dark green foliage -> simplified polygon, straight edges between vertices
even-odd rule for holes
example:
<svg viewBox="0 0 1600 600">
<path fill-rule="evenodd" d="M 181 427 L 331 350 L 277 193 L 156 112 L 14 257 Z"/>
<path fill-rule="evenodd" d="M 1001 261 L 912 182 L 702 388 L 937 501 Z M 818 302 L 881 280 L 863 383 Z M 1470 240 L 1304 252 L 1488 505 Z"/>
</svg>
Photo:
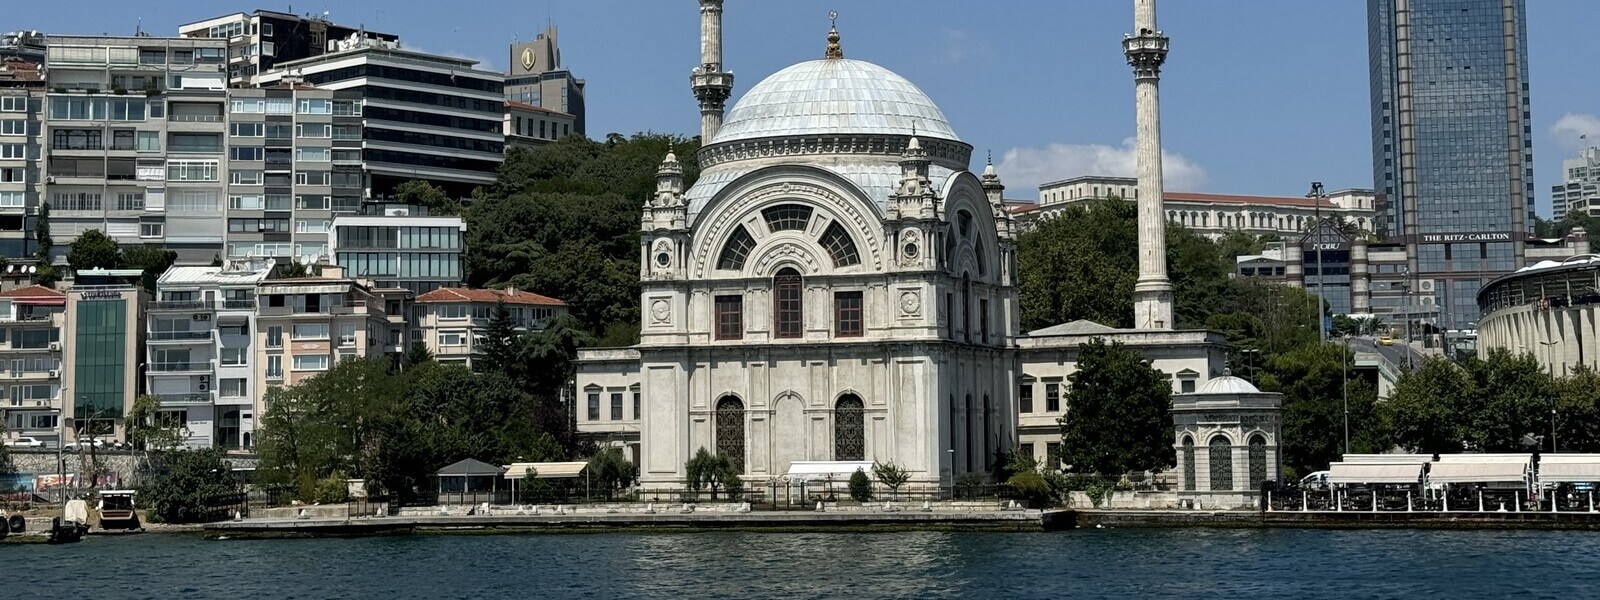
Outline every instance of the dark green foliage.
<svg viewBox="0 0 1600 600">
<path fill-rule="evenodd" d="M 1260 378 L 1263 391 L 1282 393 L 1282 464 L 1300 474 L 1324 469 L 1344 453 L 1344 392 L 1348 384 L 1352 453 L 1378 453 L 1388 449 L 1386 431 L 1377 412 L 1376 391 L 1371 383 L 1352 368 L 1346 368 L 1353 357 L 1342 345 L 1329 343 L 1299 346 L 1267 357 L 1267 372 Z M 1268 474 L 1268 479 L 1275 479 L 1281 474 Z"/>
<path fill-rule="evenodd" d="M 218 498 L 236 491 L 229 464 L 224 460 L 221 450 L 206 449 L 202 450 L 183 450 L 172 453 L 167 458 L 169 473 L 140 490 L 140 504 L 149 507 L 148 514 L 152 521 L 164 523 L 190 523 L 205 520 L 214 512 L 210 509 Z"/>
<path fill-rule="evenodd" d="M 47 202 L 42 202 L 35 225 L 36 258 L 41 265 L 50 262 L 50 254 L 53 248 L 53 241 L 50 223 L 51 205 Z"/>
<path fill-rule="evenodd" d="M 409 367 L 434 361 L 434 355 L 425 342 L 419 341 L 414 341 L 408 349 L 404 360 L 404 364 Z"/>
<path fill-rule="evenodd" d="M 522 365 L 518 359 L 521 353 L 520 338 L 509 310 L 502 301 L 497 301 L 494 311 L 487 325 L 481 344 L 483 355 L 478 364 L 483 371 L 492 371 L 505 373 L 515 378 L 522 374 Z"/>
<path fill-rule="evenodd" d="M 692 458 L 685 463 L 687 486 L 696 492 L 709 486 L 712 500 L 716 501 L 719 488 L 726 488 L 731 495 L 736 494 L 742 483 L 739 474 L 743 467 L 724 455 L 710 453 L 702 446 Z"/>
<path fill-rule="evenodd" d="M 75 271 L 94 269 L 116 269 L 119 265 L 120 250 L 116 242 L 96 228 L 83 232 L 71 245 L 67 258 L 68 265 Z"/>
<path fill-rule="evenodd" d="M 1028 507 L 1037 508 L 1052 505 L 1052 491 L 1042 475 L 1036 471 L 1030 470 L 1016 473 L 1010 476 L 1006 482 Z"/>
<path fill-rule="evenodd" d="M 1531 354 L 1517 355 L 1503 349 L 1493 349 L 1482 359 L 1470 356 L 1455 362 L 1442 358 L 1428 358 L 1417 371 L 1402 376 L 1391 399 L 1383 407 L 1395 444 L 1416 452 L 1520 452 L 1529 450 L 1522 443 L 1524 436 L 1534 436 L 1549 451 L 1552 420 L 1554 416 L 1561 450 L 1593 448 L 1600 440 L 1594 437 L 1595 385 L 1600 379 L 1584 368 L 1564 379 L 1554 380 Z"/>
<path fill-rule="evenodd" d="M 873 473 L 875 479 L 886 487 L 890 489 L 891 493 L 897 495 L 899 488 L 909 481 L 910 473 L 892 462 L 884 463 L 874 462 Z"/>
<path fill-rule="evenodd" d="M 849 492 L 852 499 L 858 502 L 867 502 L 871 500 L 872 496 L 872 483 L 870 479 L 863 469 L 858 468 L 851 476 L 849 480 Z"/>
<path fill-rule="evenodd" d="M 637 477 L 637 467 L 624 457 L 622 448 L 614 446 L 601 448 L 589 461 L 587 468 L 592 481 L 599 486 L 607 499 L 612 498 L 615 492 L 623 490 L 632 485 Z"/>
<path fill-rule="evenodd" d="M 1170 410 L 1171 385 L 1162 373 L 1152 368 L 1137 352 L 1118 343 L 1108 344 L 1098 338 L 1080 345 L 1077 370 L 1068 377 L 1071 384 L 1067 395 L 1068 417 L 1061 419 L 1063 440 L 1062 459 L 1075 473 L 1095 473 L 1114 478 L 1128 472 L 1165 469 L 1174 465 L 1173 422 Z"/>
<path fill-rule="evenodd" d="M 461 206 L 458 200 L 449 196 L 443 189 L 422 180 L 410 180 L 395 186 L 394 193 L 399 202 L 412 205 L 426 207 L 431 215 L 454 215 L 460 212 Z"/>
</svg>

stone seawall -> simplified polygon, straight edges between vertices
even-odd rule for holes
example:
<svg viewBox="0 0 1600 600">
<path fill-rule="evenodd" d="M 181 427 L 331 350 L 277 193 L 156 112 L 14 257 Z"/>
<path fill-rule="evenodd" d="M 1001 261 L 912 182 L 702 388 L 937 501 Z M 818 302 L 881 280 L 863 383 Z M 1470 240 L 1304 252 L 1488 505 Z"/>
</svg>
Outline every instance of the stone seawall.
<svg viewBox="0 0 1600 600">
<path fill-rule="evenodd" d="M 86 451 L 62 451 L 61 457 L 65 467 L 58 471 L 57 462 L 57 454 L 55 450 L 40 451 L 32 449 L 10 448 L 9 452 L 15 471 L 20 474 L 29 475 L 54 475 L 60 472 L 71 474 L 87 473 L 93 471 L 90 453 Z M 101 465 L 99 471 L 103 473 L 112 473 L 116 475 L 116 484 L 120 486 L 131 486 L 135 483 L 132 479 L 137 461 L 135 453 L 126 450 L 96 449 L 93 460 Z"/>
</svg>

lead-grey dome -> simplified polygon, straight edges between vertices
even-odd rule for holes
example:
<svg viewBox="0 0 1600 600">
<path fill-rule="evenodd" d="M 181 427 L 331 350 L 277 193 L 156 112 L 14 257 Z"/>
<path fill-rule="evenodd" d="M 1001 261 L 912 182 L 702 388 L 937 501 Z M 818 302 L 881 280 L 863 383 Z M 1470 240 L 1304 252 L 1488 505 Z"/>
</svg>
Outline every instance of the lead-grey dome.
<svg viewBox="0 0 1600 600">
<path fill-rule="evenodd" d="M 1262 392 L 1247 380 L 1229 375 L 1224 375 L 1209 380 L 1202 384 L 1195 393 L 1200 394 L 1228 394 L 1232 395 L 1247 394 L 1258 394 Z"/>
<path fill-rule="evenodd" d="M 714 143 L 773 137 L 851 134 L 916 135 L 920 137 L 960 141 L 937 105 L 913 83 L 892 71 L 865 61 L 838 58 L 809 61 L 793 65 L 770 76 L 752 88 L 734 105 L 714 139 Z"/>
</svg>

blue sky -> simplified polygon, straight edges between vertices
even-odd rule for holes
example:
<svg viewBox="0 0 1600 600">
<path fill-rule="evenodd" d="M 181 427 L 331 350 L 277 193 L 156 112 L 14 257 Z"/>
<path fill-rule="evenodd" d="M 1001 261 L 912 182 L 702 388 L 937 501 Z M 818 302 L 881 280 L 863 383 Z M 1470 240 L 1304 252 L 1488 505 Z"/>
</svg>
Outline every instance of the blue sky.
<svg viewBox="0 0 1600 600">
<path fill-rule="evenodd" d="M 943 109 L 959 134 L 982 154 L 992 150 L 1011 197 L 1034 198 L 1038 183 L 1085 173 L 1131 174 L 1132 80 L 1119 48 L 1122 33 L 1131 29 L 1131 2 L 1107 0 L 727 0 L 725 63 L 737 75 L 735 97 L 778 68 L 822 56 L 828 9 L 837 9 L 846 56 L 882 64 L 919 84 Z M 1162 84 L 1168 185 L 1171 190 L 1301 196 L 1315 179 L 1332 189 L 1371 186 L 1365 3 L 1358 0 L 1167 0 L 1161 3 L 1160 25 L 1174 41 Z M 468 0 L 449 3 L 393 0 L 292 3 L 295 12 L 328 11 L 333 20 L 399 34 L 409 47 L 479 59 L 499 70 L 505 67 L 509 41 L 535 36 L 550 18 L 559 26 L 565 64 L 588 81 L 589 134 L 645 131 L 695 133 L 699 116 L 686 81 L 698 58 L 698 10 L 695 0 Z M 1600 39 L 1592 34 L 1600 19 L 1591 0 L 1529 0 L 1528 5 L 1537 202 L 1541 215 L 1549 212 L 1548 190 L 1559 176 L 1561 160 L 1577 153 L 1581 133 L 1600 143 L 1600 84 L 1589 57 L 1600 55 Z M 181 23 L 253 8 L 288 10 L 291 5 L 155 0 L 86 0 L 66 10 L 48 3 L 8 14 L 0 29 L 92 34 L 130 32 L 141 19 L 145 31 L 172 35 Z"/>
</svg>

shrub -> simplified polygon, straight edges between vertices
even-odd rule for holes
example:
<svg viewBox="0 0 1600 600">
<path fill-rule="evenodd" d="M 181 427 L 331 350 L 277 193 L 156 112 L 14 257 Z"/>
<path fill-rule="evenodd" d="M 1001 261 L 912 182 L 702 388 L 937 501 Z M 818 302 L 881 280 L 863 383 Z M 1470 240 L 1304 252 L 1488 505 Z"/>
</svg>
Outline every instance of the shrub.
<svg viewBox="0 0 1600 600">
<path fill-rule="evenodd" d="M 859 468 L 852 475 L 849 480 L 849 490 L 851 498 L 858 502 L 864 503 L 870 501 L 872 497 L 872 488 L 871 481 L 863 469 Z"/>
<path fill-rule="evenodd" d="M 1112 493 L 1115 489 L 1115 483 L 1105 479 L 1097 479 L 1086 487 L 1085 491 L 1094 507 L 1099 508 L 1111 498 Z"/>
<path fill-rule="evenodd" d="M 1054 504 L 1054 495 L 1045 478 L 1035 471 L 1022 471 L 1013 475 L 1007 482 L 1010 486 L 1029 507 L 1038 508 Z"/>
<path fill-rule="evenodd" d="M 314 489 L 313 502 L 317 504 L 333 504 L 346 502 L 348 498 L 348 486 L 341 474 L 336 473 L 331 476 L 318 480 Z"/>
</svg>

